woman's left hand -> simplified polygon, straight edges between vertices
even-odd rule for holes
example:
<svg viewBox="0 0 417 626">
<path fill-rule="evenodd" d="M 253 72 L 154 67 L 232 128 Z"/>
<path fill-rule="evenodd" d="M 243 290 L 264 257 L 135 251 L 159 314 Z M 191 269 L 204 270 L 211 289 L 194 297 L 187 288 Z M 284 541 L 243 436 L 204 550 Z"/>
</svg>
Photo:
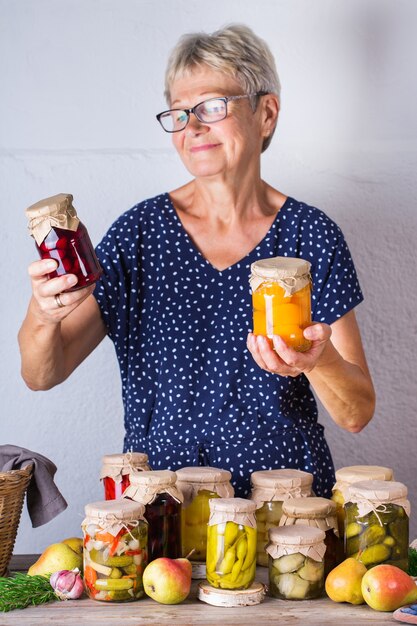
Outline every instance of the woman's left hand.
<svg viewBox="0 0 417 626">
<path fill-rule="evenodd" d="M 308 351 L 304 352 L 298 352 L 288 346 L 280 336 L 273 336 L 274 350 L 270 345 L 266 337 L 249 333 L 247 341 L 247 346 L 257 364 L 263 369 L 267 371 L 278 375 L 295 377 L 303 373 L 307 374 L 315 367 L 322 356 L 323 352 L 330 341 L 332 331 L 329 325 L 322 323 L 313 323 L 313 325 L 305 329 L 303 335 L 313 343 Z"/>
</svg>

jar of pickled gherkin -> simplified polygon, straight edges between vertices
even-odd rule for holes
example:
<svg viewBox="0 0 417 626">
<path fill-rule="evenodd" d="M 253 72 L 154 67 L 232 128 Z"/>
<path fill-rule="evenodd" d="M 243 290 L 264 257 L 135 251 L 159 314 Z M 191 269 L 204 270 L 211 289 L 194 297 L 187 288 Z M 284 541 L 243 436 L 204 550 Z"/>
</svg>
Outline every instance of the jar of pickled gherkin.
<svg viewBox="0 0 417 626">
<path fill-rule="evenodd" d="M 176 473 L 168 470 L 156 470 L 154 471 L 145 471 L 130 475 L 130 484 L 123 494 L 122 498 L 128 498 L 145 505 L 145 517 L 149 524 L 148 533 L 148 550 L 149 562 L 162 556 L 174 559 L 182 557 L 181 534 L 181 510 L 183 498 L 182 494 L 176 485 Z"/>
<path fill-rule="evenodd" d="M 324 557 L 324 577 L 343 560 L 343 541 L 339 534 L 336 513 L 336 503 L 329 499 L 318 497 L 309 497 L 307 498 L 296 498 L 285 501 L 283 504 L 282 514 L 280 522 L 280 526 L 305 525 L 319 528 L 325 532 L 325 537 L 324 542 L 326 546 L 326 551 Z"/>
<path fill-rule="evenodd" d="M 234 490 L 230 482 L 231 476 L 230 471 L 204 466 L 205 467 L 185 467 L 176 471 L 177 479 L 177 485 L 184 498 L 181 517 L 182 521 L 182 552 L 184 556 L 194 550 L 191 559 L 193 561 L 205 562 L 206 558 L 207 538 L 207 525 L 209 518 L 209 499 L 214 498 L 231 498 L 234 494 Z"/>
<path fill-rule="evenodd" d="M 256 471 L 251 474 L 251 480 L 252 490 L 249 498 L 254 500 L 258 507 L 256 511 L 257 529 L 257 565 L 268 566 L 268 556 L 265 550 L 268 540 L 268 530 L 273 527 L 278 526 L 281 518 L 283 502 L 293 497 L 309 497 L 312 492 L 313 474 L 295 469 L 274 469 L 272 470 Z"/>
<path fill-rule="evenodd" d="M 325 532 L 318 528 L 299 524 L 288 526 L 284 526 L 269 529 L 269 542 L 266 548 L 269 558 L 269 592 L 273 597 L 291 600 L 305 600 L 319 597 L 324 589 L 324 556 L 326 549 L 325 542 Z"/>
<path fill-rule="evenodd" d="M 29 230 L 35 241 L 38 252 L 42 259 L 54 259 L 57 263 L 56 269 L 47 275 L 51 278 L 71 273 L 77 276 L 78 280 L 75 286 L 64 291 L 73 291 L 89 285 L 98 280 L 102 272 L 87 230 L 77 216 L 77 212 L 72 204 L 73 198 L 72 194 L 65 194 L 61 193 L 40 201 L 26 209 L 26 214 L 29 220 Z"/>
<path fill-rule="evenodd" d="M 207 581 L 214 587 L 231 590 L 236 589 L 245 589 L 251 586 L 255 578 L 256 568 L 256 520 L 255 516 L 256 502 L 240 498 L 209 499 L 210 514 L 207 531 L 207 549 L 206 572 Z"/>
<path fill-rule="evenodd" d="M 287 257 L 273 257 L 254 262 L 251 266 L 250 286 L 252 291 L 253 313 L 253 331 L 255 335 L 262 335 L 268 338 L 271 347 L 273 347 L 272 335 L 280 335 L 288 345 L 298 351 L 307 351 L 311 346 L 311 342 L 304 337 L 303 330 L 311 325 L 311 287 L 310 262 L 304 259 Z"/>
<path fill-rule="evenodd" d="M 130 483 L 130 475 L 142 471 L 148 471 L 151 469 L 148 463 L 148 454 L 137 452 L 129 452 L 124 454 L 116 454 L 106 455 L 102 457 L 102 464 L 100 476 L 100 480 L 103 480 L 105 495 L 105 499 L 108 500 L 120 498 L 122 494 Z"/>
<path fill-rule="evenodd" d="M 369 568 L 377 564 L 386 563 L 396 566 L 407 572 L 408 567 L 408 556 L 410 504 L 407 498 L 407 487 L 400 482 L 374 481 L 364 481 L 352 484 L 348 490 L 347 500 L 345 504 L 345 550 L 348 557 L 355 557 Z"/>
<path fill-rule="evenodd" d="M 85 506 L 85 518 L 82 523 L 84 538 L 83 563 L 85 588 L 89 597 L 96 600 L 112 602 L 120 602 L 137 600 L 144 595 L 142 575 L 148 561 L 147 548 L 147 533 L 148 525 L 144 517 L 145 506 L 126 500 L 113 500 L 90 503 Z"/>
<path fill-rule="evenodd" d="M 332 490 L 332 494 L 331 498 L 336 504 L 337 508 L 336 510 L 340 537 L 343 537 L 345 516 L 344 507 L 349 486 L 354 483 L 366 480 L 372 480 L 393 481 L 393 469 L 381 466 L 359 465 L 357 466 L 350 466 L 338 469 L 335 474 L 336 478 L 336 482 Z"/>
</svg>

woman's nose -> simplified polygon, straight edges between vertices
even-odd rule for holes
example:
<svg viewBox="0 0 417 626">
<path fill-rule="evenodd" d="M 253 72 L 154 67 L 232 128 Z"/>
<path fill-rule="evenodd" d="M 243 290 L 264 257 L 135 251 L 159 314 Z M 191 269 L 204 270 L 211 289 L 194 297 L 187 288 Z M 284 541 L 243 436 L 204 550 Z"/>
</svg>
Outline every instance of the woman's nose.
<svg viewBox="0 0 417 626">
<path fill-rule="evenodd" d="M 208 125 L 201 122 L 192 112 L 190 115 L 189 121 L 185 130 L 187 134 L 191 135 L 198 134 L 205 132 L 208 130 Z"/>
</svg>

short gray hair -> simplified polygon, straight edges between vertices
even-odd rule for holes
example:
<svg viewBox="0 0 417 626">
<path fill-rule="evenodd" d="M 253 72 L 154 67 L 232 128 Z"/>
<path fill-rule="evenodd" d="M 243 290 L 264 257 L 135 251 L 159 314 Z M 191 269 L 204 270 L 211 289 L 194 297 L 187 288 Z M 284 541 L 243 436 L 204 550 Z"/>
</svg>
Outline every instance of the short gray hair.
<svg viewBox="0 0 417 626">
<path fill-rule="evenodd" d="M 188 74 L 197 67 L 205 66 L 231 76 L 240 83 L 245 93 L 267 92 L 276 94 L 280 100 L 281 87 L 273 56 L 266 42 L 255 34 L 249 27 L 239 24 L 232 24 L 210 34 L 203 32 L 184 34 L 170 53 L 165 76 L 165 98 L 170 106 L 170 92 L 173 82 L 178 78 Z M 263 151 L 267 148 L 272 138 L 273 133 L 264 140 Z"/>
</svg>

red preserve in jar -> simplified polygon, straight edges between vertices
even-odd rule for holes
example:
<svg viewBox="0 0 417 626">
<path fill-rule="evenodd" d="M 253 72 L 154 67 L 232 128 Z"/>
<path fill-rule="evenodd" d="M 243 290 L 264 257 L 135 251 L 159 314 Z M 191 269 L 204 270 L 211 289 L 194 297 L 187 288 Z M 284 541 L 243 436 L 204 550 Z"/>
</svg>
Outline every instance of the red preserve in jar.
<svg viewBox="0 0 417 626">
<path fill-rule="evenodd" d="M 29 220 L 29 233 L 34 237 L 39 254 L 42 259 L 54 259 L 58 264 L 56 270 L 48 274 L 49 279 L 66 274 L 75 274 L 78 279 L 77 285 L 64 291 L 73 291 L 87 286 L 97 281 L 102 273 L 102 269 L 99 264 L 91 240 L 85 227 L 77 216 L 76 210 L 72 205 L 73 198 L 72 194 L 65 194 L 61 193 L 38 202 L 26 209 L 26 214 Z"/>
<path fill-rule="evenodd" d="M 130 476 L 138 472 L 151 470 L 148 464 L 148 454 L 137 452 L 129 452 L 124 454 L 116 454 L 106 455 L 102 457 L 102 465 L 100 474 L 100 478 L 103 482 L 105 494 L 105 500 L 111 500 L 120 498 L 123 493 L 130 483 Z"/>
</svg>

